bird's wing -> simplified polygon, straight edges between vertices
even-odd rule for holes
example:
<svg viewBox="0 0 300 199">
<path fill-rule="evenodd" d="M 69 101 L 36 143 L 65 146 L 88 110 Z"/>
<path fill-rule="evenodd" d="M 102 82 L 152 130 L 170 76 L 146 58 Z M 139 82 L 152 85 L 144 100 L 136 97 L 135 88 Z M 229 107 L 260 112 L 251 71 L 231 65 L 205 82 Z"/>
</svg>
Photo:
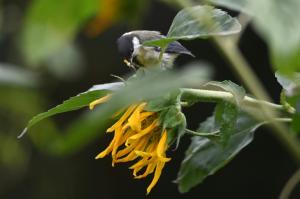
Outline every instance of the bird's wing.
<svg viewBox="0 0 300 199">
<path fill-rule="evenodd" d="M 173 41 L 175 42 L 171 42 L 166 49 L 166 51 L 164 52 L 171 53 L 184 54 L 191 55 L 189 56 L 195 57 L 194 55 L 181 44 L 177 41 Z"/>
</svg>

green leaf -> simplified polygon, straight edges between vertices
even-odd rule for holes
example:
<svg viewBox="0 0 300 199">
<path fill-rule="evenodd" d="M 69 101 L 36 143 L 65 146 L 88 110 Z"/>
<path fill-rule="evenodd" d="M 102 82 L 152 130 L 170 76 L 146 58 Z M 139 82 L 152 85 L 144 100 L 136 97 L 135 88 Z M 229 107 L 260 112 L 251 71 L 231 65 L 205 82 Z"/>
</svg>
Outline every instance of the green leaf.
<svg viewBox="0 0 300 199">
<path fill-rule="evenodd" d="M 221 35 L 229 35 L 238 33 L 241 29 L 241 26 L 237 20 L 226 13 L 226 12 L 219 9 L 216 9 L 210 6 L 193 6 L 195 7 L 186 8 L 182 10 L 176 15 L 170 28 L 167 37 L 177 39 L 195 39 L 195 38 L 212 36 Z"/>
<path fill-rule="evenodd" d="M 99 1 L 97 0 L 66 0 L 62 1 L 58 0 L 36 0 L 31 3 L 27 13 L 22 34 L 22 40 L 20 45 L 27 61 L 30 64 L 37 64 L 49 56 L 68 45 L 68 43 L 72 42 L 78 31 L 86 21 L 97 13 Z"/>
<path fill-rule="evenodd" d="M 226 145 L 232 134 L 235 127 L 239 111 L 240 111 L 239 105 L 241 101 L 244 97 L 246 93 L 244 89 L 231 81 L 226 80 L 222 82 L 220 82 L 212 81 L 207 83 L 205 87 L 210 87 L 210 89 L 219 90 L 219 89 L 232 93 L 234 97 L 234 101 L 233 102 L 223 101 L 219 102 L 216 107 L 215 112 L 216 121 L 217 121 L 220 127 L 220 136 L 218 141 L 223 145 L 221 146 L 226 146 Z"/>
<path fill-rule="evenodd" d="M 230 138 L 225 148 L 207 138 L 198 136 L 194 136 L 190 145 L 187 151 L 186 151 L 184 160 L 182 161 L 180 170 L 178 174 L 177 181 L 179 184 L 179 191 L 183 193 L 188 191 L 195 186 L 200 183 L 208 176 L 213 174 L 228 163 L 231 160 L 246 146 L 253 140 L 253 136 L 254 132 L 263 123 L 259 123 L 253 119 L 248 115 L 244 113 L 240 113 L 237 120 L 237 125 L 235 126 L 233 134 Z M 214 117 L 209 117 L 206 121 L 202 123 L 199 132 L 215 132 L 216 128 L 218 128 Z"/>
<path fill-rule="evenodd" d="M 220 131 L 220 138 L 218 141 L 222 144 L 220 145 L 225 146 L 227 145 L 230 138 L 233 135 L 235 126 L 236 126 L 236 122 L 238 117 L 239 110 L 238 106 L 229 102 L 224 102 L 226 101 L 219 103 L 218 103 L 216 107 L 215 116 L 216 117 L 215 119 L 217 123 L 218 123 L 220 127 L 219 131 Z"/>
<path fill-rule="evenodd" d="M 170 106 L 166 109 L 160 112 L 160 121 L 162 122 L 163 128 L 168 130 L 168 143 L 172 144 L 176 139 L 176 148 L 178 147 L 181 137 L 183 136 L 185 132 L 186 126 L 187 125 L 185 116 L 181 111 L 181 110 L 180 106 L 172 105 L 174 106 Z"/>
<path fill-rule="evenodd" d="M 71 98 L 65 101 L 61 104 L 47 111 L 48 112 L 41 113 L 32 118 L 28 123 L 26 127 L 23 131 L 19 137 L 22 137 L 27 131 L 30 128 L 37 123 L 49 117 L 62 113 L 80 109 L 81 108 L 88 106 L 91 102 L 105 95 L 109 92 L 110 88 L 111 87 L 115 88 L 116 84 L 119 84 L 117 83 L 113 83 L 109 84 L 99 85 L 93 87 L 91 91 L 85 92 Z"/>
<path fill-rule="evenodd" d="M 161 120 L 163 123 L 163 128 L 174 128 L 179 125 L 183 122 L 182 113 L 179 107 L 174 106 L 170 106 L 166 111 L 165 109 L 164 114 L 162 114 Z"/>
<path fill-rule="evenodd" d="M 222 36 L 234 34 L 240 32 L 241 26 L 237 20 L 238 19 L 233 18 L 224 11 L 214 8 L 210 6 L 193 6 L 195 7 L 186 8 L 180 11 L 175 17 L 171 25 L 168 33 L 166 38 L 145 43 L 144 45 L 152 45 L 156 46 L 165 47 L 169 43 L 176 40 L 189 40 L 199 38 L 206 38 L 212 36 Z"/>
<path fill-rule="evenodd" d="M 172 38 L 162 38 L 164 39 L 155 40 L 147 41 L 142 44 L 145 46 L 157 46 L 161 48 L 164 48 L 168 46 L 169 44 L 170 43 L 177 40 L 178 39 Z"/>
<path fill-rule="evenodd" d="M 31 119 L 28 124 L 27 127 L 27 129 L 31 127 L 40 121 L 44 119 L 52 116 L 57 114 L 71 111 L 79 109 L 84 107 L 88 105 L 93 101 L 97 99 L 98 99 L 108 93 L 106 92 L 108 91 L 90 91 L 92 92 L 83 93 L 69 99 L 65 101 L 61 104 L 51 109 L 46 112 L 39 114 Z"/>
</svg>

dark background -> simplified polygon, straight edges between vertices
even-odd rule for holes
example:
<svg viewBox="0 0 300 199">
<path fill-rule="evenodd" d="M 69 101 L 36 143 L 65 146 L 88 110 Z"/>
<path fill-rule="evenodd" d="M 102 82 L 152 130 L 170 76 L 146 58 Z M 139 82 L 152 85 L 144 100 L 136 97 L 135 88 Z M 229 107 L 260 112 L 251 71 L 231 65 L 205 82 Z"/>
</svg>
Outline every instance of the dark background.
<svg viewBox="0 0 300 199">
<path fill-rule="evenodd" d="M 6 170 L 0 167 L 0 198 L 7 199 L 15 199 L 19 198 L 28 199 L 60 199 L 105 198 L 109 199 L 120 198 L 153 198 L 166 197 L 174 199 L 181 198 L 197 198 L 208 199 L 229 198 L 234 199 L 277 198 L 283 186 L 296 169 L 296 165 L 277 139 L 271 135 L 266 127 L 262 127 L 256 133 L 255 140 L 227 165 L 214 175 L 209 177 L 200 185 L 185 194 L 180 194 L 175 183 L 172 182 L 175 178 L 185 151 L 189 143 L 189 136 L 185 137 L 178 150 L 174 151 L 169 151 L 168 156 L 172 157 L 172 161 L 167 164 L 157 185 L 148 196 L 145 195 L 147 187 L 151 180 L 151 176 L 144 180 L 134 180 L 126 164 L 111 168 L 111 161 L 109 157 L 98 160 L 94 160 L 95 155 L 106 147 L 110 140 L 109 136 L 96 140 L 79 152 L 69 156 L 59 157 L 52 156 L 39 150 L 32 145 L 28 136 L 18 141 L 26 144 L 30 151 L 29 163 L 21 174 L 17 177 L 12 175 L 7 178 Z M 109 74 L 124 75 L 130 71 L 123 64 L 117 53 L 115 42 L 119 36 L 130 29 L 125 23 L 118 23 L 95 38 L 88 38 L 83 32 L 79 33 L 76 39 L 76 43 L 80 48 L 86 61 L 85 66 L 80 75 L 70 80 L 58 79 L 43 71 L 43 83 L 38 91 L 47 96 L 48 102 L 45 106 L 45 110 L 67 98 L 85 90 L 95 84 L 108 82 L 115 80 Z M 277 83 L 268 60 L 268 52 L 265 44 L 249 26 L 240 40 L 240 48 L 274 100 L 278 102 L 280 87 Z M 242 85 L 222 56 L 209 40 L 196 40 L 182 43 L 195 54 L 197 60 L 202 60 L 211 64 L 215 70 L 214 80 L 220 80 L 228 79 Z M 166 34 L 170 25 L 177 11 L 169 6 L 158 1 L 152 1 L 140 18 L 140 22 L 134 29 L 158 30 Z M 190 128 L 197 128 L 198 124 L 211 114 L 213 108 L 213 104 L 199 104 L 185 110 Z M 14 35 L 6 35 L 0 45 L 0 62 L 19 63 L 18 59 L 9 56 L 7 52 L 17 50 L 12 43 Z M 66 124 L 76 118 L 81 111 L 53 118 L 62 130 Z M 178 67 L 193 60 L 193 58 L 183 56 L 179 58 L 177 63 Z M 291 197 L 296 199 L 300 197 L 299 185 Z M 9 177 L 18 179 L 10 182 Z M 6 94 L 0 93 L 1 97 Z M 0 121 L 1 126 L 5 124 Z"/>
</svg>

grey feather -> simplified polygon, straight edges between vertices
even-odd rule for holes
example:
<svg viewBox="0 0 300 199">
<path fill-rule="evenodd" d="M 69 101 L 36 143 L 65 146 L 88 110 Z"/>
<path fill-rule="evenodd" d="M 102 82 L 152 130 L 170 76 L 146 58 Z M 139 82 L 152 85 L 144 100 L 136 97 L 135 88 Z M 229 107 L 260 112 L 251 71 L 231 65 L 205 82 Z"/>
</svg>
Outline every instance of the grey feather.
<svg viewBox="0 0 300 199">
<path fill-rule="evenodd" d="M 189 56 L 196 57 L 193 54 L 177 41 L 173 41 L 175 42 L 171 42 L 166 49 L 166 51 L 164 52 L 169 53 L 184 54 L 191 55 Z"/>
</svg>

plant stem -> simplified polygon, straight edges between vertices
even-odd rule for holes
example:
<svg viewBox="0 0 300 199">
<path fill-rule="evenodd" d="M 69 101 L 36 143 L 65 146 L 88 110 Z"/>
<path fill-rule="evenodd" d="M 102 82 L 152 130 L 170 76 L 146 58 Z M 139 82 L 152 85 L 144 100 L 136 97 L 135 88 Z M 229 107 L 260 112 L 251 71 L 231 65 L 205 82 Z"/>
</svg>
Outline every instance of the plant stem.
<svg viewBox="0 0 300 199">
<path fill-rule="evenodd" d="M 300 169 L 298 169 L 292 176 L 288 181 L 284 187 L 279 197 L 279 199 L 288 199 L 293 190 L 300 181 Z"/>
<path fill-rule="evenodd" d="M 231 64 L 231 65 L 237 73 L 239 78 L 243 81 L 246 87 L 248 87 L 251 92 L 259 99 L 265 100 L 267 101 L 271 101 L 271 99 L 262 85 L 256 75 L 253 71 L 250 66 L 243 57 L 243 56 L 237 48 L 234 42 L 232 41 L 228 38 L 220 38 L 214 37 L 213 40 L 217 46 L 221 51 L 223 54 Z"/>
<path fill-rule="evenodd" d="M 218 102 L 222 100 L 226 100 L 234 102 L 234 96 L 232 93 L 224 91 L 216 91 L 212 90 L 198 89 L 183 88 L 181 89 L 182 93 L 182 100 L 185 101 L 185 99 L 191 98 L 196 101 L 209 102 Z M 275 109 L 279 111 L 285 111 L 285 110 L 284 106 L 269 102 L 268 101 L 258 100 L 254 98 L 247 96 L 245 96 L 243 100 L 241 102 L 241 107 L 245 106 L 249 106 L 256 107 L 259 105 L 267 106 L 271 108 Z M 289 111 L 292 115 L 295 111 L 294 109 Z"/>
</svg>

